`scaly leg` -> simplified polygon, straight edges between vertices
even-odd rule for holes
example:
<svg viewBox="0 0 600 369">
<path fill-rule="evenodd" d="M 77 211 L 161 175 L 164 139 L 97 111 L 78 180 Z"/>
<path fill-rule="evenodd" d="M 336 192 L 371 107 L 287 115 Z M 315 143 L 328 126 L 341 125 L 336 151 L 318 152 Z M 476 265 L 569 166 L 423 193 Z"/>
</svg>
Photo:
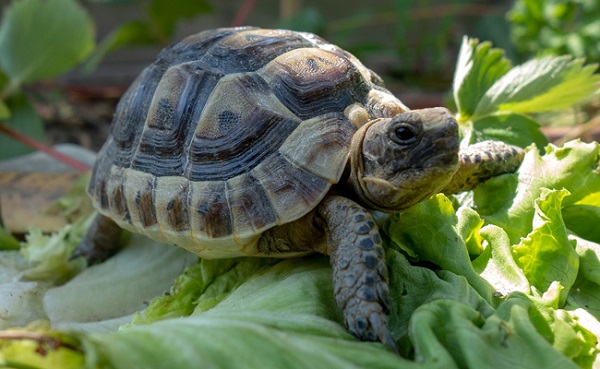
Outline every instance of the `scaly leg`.
<svg viewBox="0 0 600 369">
<path fill-rule="evenodd" d="M 119 242 L 122 229 L 111 219 L 102 215 L 98 214 L 93 221 L 71 258 L 83 256 L 89 265 L 102 262 L 120 250 L 120 246 Z"/>
<path fill-rule="evenodd" d="M 390 298 L 388 286 L 388 272 L 381 238 L 377 227 L 370 213 L 359 205 L 349 199 L 338 196 L 328 196 L 319 206 L 317 210 L 319 216 L 324 221 L 327 235 L 327 251 L 330 256 L 333 274 L 334 293 L 337 305 L 341 308 L 347 325 L 351 333 L 361 340 L 374 341 L 378 339 L 396 352 L 396 344 L 389 331 L 387 325 L 390 302 Z"/>
</svg>

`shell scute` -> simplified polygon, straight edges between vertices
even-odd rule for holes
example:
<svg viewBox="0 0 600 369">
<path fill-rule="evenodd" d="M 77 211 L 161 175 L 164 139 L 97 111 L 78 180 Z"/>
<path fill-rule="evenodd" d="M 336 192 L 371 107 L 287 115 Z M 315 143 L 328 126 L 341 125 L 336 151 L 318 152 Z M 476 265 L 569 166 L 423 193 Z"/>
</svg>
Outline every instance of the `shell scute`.
<svg viewBox="0 0 600 369">
<path fill-rule="evenodd" d="M 154 95 L 146 120 L 138 148 L 132 160 L 131 167 L 138 170 L 164 176 L 183 175 L 187 161 L 186 143 L 191 133 L 189 128 L 198 119 L 209 95 L 202 92 L 213 89 L 220 79 L 221 75 L 199 69 L 196 63 L 186 63 L 168 69 L 162 77 Z"/>
<path fill-rule="evenodd" d="M 321 178 L 303 170 L 295 166 L 287 160 L 281 154 L 277 153 L 265 159 L 251 171 L 252 175 L 263 185 L 270 200 L 270 203 L 277 215 L 278 224 L 289 222 L 299 218 L 315 207 L 325 195 L 331 186 L 329 182 Z"/>
<path fill-rule="evenodd" d="M 221 238 L 230 236 L 233 232 L 233 222 L 229 206 L 226 195 L 226 183 L 223 181 L 204 181 L 202 182 L 191 182 L 190 191 L 190 224 L 192 232 L 192 236 L 197 235 L 206 235 L 207 238 Z"/>
<path fill-rule="evenodd" d="M 318 48 L 302 48 L 291 51 L 276 58 L 265 66 L 260 73 L 271 86 L 277 86 L 272 89 L 276 95 L 290 111 L 302 119 L 308 119 L 322 114 L 342 111 L 354 102 L 362 101 L 372 87 L 363 77 L 353 63 L 334 52 Z"/>
<path fill-rule="evenodd" d="M 271 202 L 263 186 L 251 173 L 246 173 L 227 180 L 227 197 L 231 211 L 233 220 L 234 238 L 242 238 L 254 234 L 258 234 L 273 224 L 277 223 L 277 215 L 272 207 Z"/>
<path fill-rule="evenodd" d="M 190 218 L 189 211 L 189 197 L 190 185 L 189 181 L 182 177 L 178 176 L 165 176 L 158 177 L 155 190 L 155 204 L 158 222 L 161 224 L 162 231 L 166 238 L 170 238 L 169 235 L 174 234 L 183 233 L 186 237 L 190 237 L 189 230 L 189 222 Z"/>
<path fill-rule="evenodd" d="M 301 122 L 299 128 L 290 134 L 280 149 L 281 154 L 289 161 L 298 167 L 333 184 L 339 180 L 345 167 L 349 151 L 351 138 L 356 129 L 352 123 L 341 113 L 330 113 Z"/>
<path fill-rule="evenodd" d="M 200 59 L 207 69 L 217 70 L 227 74 L 231 73 L 250 72 L 255 71 L 261 68 L 276 57 L 296 48 L 313 46 L 310 41 L 300 36 L 298 33 L 286 30 L 277 30 L 252 29 L 236 33 L 225 38 L 220 42 L 209 49 Z"/>
<path fill-rule="evenodd" d="M 196 127 L 190 147 L 189 158 L 185 176 L 191 180 L 226 180 L 246 172 L 258 164 L 267 156 L 276 151 L 289 134 L 296 128 L 300 121 L 279 102 L 269 88 L 256 88 L 264 81 L 254 74 L 237 74 L 224 77 L 215 88 Z"/>
</svg>

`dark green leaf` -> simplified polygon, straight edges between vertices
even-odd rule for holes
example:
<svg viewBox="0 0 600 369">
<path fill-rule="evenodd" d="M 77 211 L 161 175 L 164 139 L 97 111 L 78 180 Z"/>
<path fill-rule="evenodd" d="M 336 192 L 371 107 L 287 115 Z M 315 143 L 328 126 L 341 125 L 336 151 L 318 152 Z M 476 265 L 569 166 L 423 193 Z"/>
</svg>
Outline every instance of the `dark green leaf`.
<svg viewBox="0 0 600 369">
<path fill-rule="evenodd" d="M 92 21 L 83 8 L 74 0 L 23 0 L 15 2 L 5 10 L 0 32 L 0 66 L 10 79 L 10 85 L 14 88 L 24 83 L 36 81 L 56 76 L 67 71 L 83 60 L 92 50 L 94 46 L 94 31 Z"/>
<path fill-rule="evenodd" d="M 11 128 L 37 140 L 43 140 L 44 134 L 44 128 L 43 123 L 35 110 L 30 104 L 24 95 L 18 94 L 13 96 L 6 101 L 7 105 L 11 112 L 10 118 L 6 120 L 6 124 Z M 34 151 L 30 147 L 23 144 L 10 137 L 0 134 L 0 159 L 5 159 L 22 155 Z"/>
<path fill-rule="evenodd" d="M 20 244 L 18 240 L 9 232 L 4 227 L 0 226 L 0 250 L 16 250 L 20 249 Z"/>
<path fill-rule="evenodd" d="M 539 124 L 535 121 L 524 115 L 513 113 L 506 113 L 487 116 L 476 120 L 473 123 L 474 134 L 476 141 L 493 140 L 497 140 L 521 147 L 526 147 L 533 143 L 541 150 L 548 144 L 547 138 L 540 130 Z"/>
<path fill-rule="evenodd" d="M 11 114 L 10 111 L 10 110 L 6 104 L 2 101 L 0 99 L 0 121 L 2 121 L 9 118 Z"/>
</svg>

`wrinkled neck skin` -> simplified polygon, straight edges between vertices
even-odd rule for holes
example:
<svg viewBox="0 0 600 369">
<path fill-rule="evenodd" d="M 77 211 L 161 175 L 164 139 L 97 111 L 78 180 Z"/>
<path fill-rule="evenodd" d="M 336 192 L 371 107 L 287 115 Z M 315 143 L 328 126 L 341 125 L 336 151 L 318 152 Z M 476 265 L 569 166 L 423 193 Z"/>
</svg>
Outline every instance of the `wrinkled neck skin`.
<svg viewBox="0 0 600 369">
<path fill-rule="evenodd" d="M 456 151 L 450 150 L 447 154 L 438 155 L 436 151 L 444 151 L 444 145 L 454 138 L 447 136 L 426 138 L 418 146 L 407 149 L 386 145 L 384 134 L 380 129 L 373 129 L 366 140 L 367 134 L 372 126 L 377 124 L 381 125 L 384 118 L 370 121 L 360 128 L 353 137 L 350 150 L 348 164 L 350 169 L 346 187 L 354 193 L 357 202 L 369 209 L 392 213 L 400 212 L 428 198 L 439 191 L 447 184 L 458 169 L 458 146 Z M 420 159 L 430 154 L 430 159 Z"/>
</svg>

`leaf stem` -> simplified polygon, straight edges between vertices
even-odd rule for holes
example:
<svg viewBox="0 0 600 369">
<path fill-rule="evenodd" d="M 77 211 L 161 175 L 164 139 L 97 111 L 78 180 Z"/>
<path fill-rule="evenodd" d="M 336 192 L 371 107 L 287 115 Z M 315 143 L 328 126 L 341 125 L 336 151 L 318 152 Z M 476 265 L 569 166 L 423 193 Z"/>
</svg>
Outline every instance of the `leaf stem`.
<svg viewBox="0 0 600 369">
<path fill-rule="evenodd" d="M 5 123 L 0 123 L 0 132 L 28 146 L 45 153 L 57 160 L 75 169 L 80 172 L 86 172 L 90 169 L 88 165 L 58 151 L 51 147 L 29 137 L 9 127 Z"/>
<path fill-rule="evenodd" d="M 52 350 L 56 350 L 60 348 L 66 348 L 78 352 L 83 352 L 79 348 L 69 343 L 63 341 L 62 339 L 48 335 L 49 334 L 35 332 L 13 331 L 4 331 L 0 333 L 0 340 L 29 340 L 37 342 L 40 345 L 46 346 Z M 39 350 L 44 350 L 43 355 L 45 352 L 45 348 L 40 347 Z"/>
<path fill-rule="evenodd" d="M 244 2 L 238 10 L 235 16 L 230 25 L 233 27 L 238 27 L 244 25 L 249 15 L 256 4 L 256 0 L 245 0 Z"/>
</svg>

